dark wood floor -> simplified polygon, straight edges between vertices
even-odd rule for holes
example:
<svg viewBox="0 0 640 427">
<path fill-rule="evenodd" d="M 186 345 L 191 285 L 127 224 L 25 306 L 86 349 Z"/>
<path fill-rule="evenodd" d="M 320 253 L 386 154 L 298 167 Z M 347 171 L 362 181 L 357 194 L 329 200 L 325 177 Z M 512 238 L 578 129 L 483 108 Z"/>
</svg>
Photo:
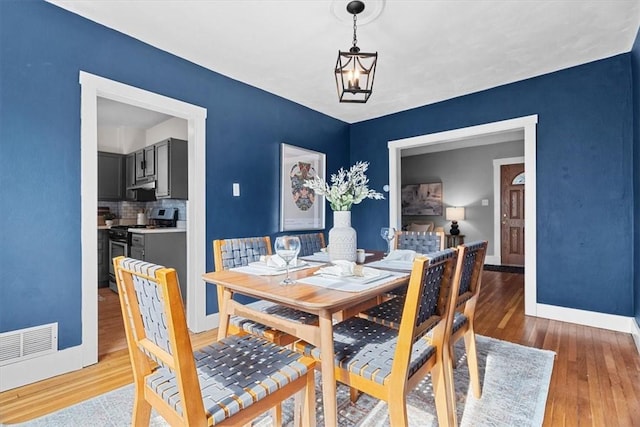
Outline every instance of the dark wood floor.
<svg viewBox="0 0 640 427">
<path fill-rule="evenodd" d="M 544 426 L 640 426 L 640 358 L 630 335 L 561 322 L 524 316 L 523 307 L 524 276 L 520 274 L 485 271 L 479 305 L 476 316 L 476 326 L 478 334 L 557 352 L 546 408 Z M 115 294 L 105 293 L 106 300 L 99 302 L 99 362 L 91 367 L 26 386 L 0 393 L 0 423 L 12 423 L 26 421 L 106 392 L 132 382 L 131 371 Z M 216 337 L 215 330 L 192 336 L 194 349 L 200 347 Z"/>
</svg>

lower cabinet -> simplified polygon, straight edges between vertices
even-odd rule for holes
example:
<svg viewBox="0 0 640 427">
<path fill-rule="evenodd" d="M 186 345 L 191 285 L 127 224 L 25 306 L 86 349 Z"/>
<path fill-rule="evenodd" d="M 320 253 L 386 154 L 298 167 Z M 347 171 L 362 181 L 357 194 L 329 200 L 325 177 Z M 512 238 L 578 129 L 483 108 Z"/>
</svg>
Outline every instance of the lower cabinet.
<svg viewBox="0 0 640 427">
<path fill-rule="evenodd" d="M 98 243 L 97 247 L 98 253 L 98 287 L 107 287 L 109 284 L 109 238 L 107 230 L 98 230 Z"/>
<path fill-rule="evenodd" d="M 176 269 L 180 286 L 183 302 L 186 303 L 186 269 L 187 265 L 186 252 L 186 231 L 174 232 L 176 231 L 167 232 L 155 231 L 149 232 L 132 233 L 131 238 L 131 245 L 129 249 L 129 257 Z"/>
</svg>

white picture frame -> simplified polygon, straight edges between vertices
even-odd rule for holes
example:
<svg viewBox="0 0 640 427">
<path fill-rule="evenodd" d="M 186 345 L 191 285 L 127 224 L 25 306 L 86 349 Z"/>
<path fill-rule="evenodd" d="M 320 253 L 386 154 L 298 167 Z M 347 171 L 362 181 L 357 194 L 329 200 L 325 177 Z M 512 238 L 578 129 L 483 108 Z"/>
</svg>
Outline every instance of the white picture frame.
<svg viewBox="0 0 640 427">
<path fill-rule="evenodd" d="M 326 170 L 326 155 L 323 153 L 287 144 L 281 142 L 280 202 L 280 231 L 321 230 L 325 228 L 325 197 L 317 195 L 314 190 L 303 186 L 304 180 L 318 176 L 324 178 Z"/>
</svg>

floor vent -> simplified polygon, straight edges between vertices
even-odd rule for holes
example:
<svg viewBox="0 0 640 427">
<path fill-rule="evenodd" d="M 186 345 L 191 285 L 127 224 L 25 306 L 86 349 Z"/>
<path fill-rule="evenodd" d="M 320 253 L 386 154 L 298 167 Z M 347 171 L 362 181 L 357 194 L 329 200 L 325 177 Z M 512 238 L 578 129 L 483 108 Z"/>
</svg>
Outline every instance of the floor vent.
<svg viewBox="0 0 640 427">
<path fill-rule="evenodd" d="M 0 334 L 0 366 L 6 365 L 57 351 L 58 341 L 58 322 L 49 324 L 7 332 Z"/>
</svg>

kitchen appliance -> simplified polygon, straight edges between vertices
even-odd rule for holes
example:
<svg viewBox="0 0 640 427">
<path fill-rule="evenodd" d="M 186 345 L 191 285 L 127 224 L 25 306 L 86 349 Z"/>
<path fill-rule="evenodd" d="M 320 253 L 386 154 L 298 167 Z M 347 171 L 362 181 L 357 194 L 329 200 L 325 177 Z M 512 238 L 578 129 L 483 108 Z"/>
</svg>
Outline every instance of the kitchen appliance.
<svg viewBox="0 0 640 427">
<path fill-rule="evenodd" d="M 178 213 L 178 208 L 173 208 L 157 207 L 151 209 L 149 212 L 148 224 L 144 225 L 140 224 L 130 225 L 119 225 L 113 226 L 108 230 L 109 238 L 109 288 L 117 293 L 117 286 L 115 278 L 115 273 L 113 265 L 113 258 L 120 256 L 131 257 L 131 230 L 149 228 L 175 228 L 177 223 Z"/>
</svg>

